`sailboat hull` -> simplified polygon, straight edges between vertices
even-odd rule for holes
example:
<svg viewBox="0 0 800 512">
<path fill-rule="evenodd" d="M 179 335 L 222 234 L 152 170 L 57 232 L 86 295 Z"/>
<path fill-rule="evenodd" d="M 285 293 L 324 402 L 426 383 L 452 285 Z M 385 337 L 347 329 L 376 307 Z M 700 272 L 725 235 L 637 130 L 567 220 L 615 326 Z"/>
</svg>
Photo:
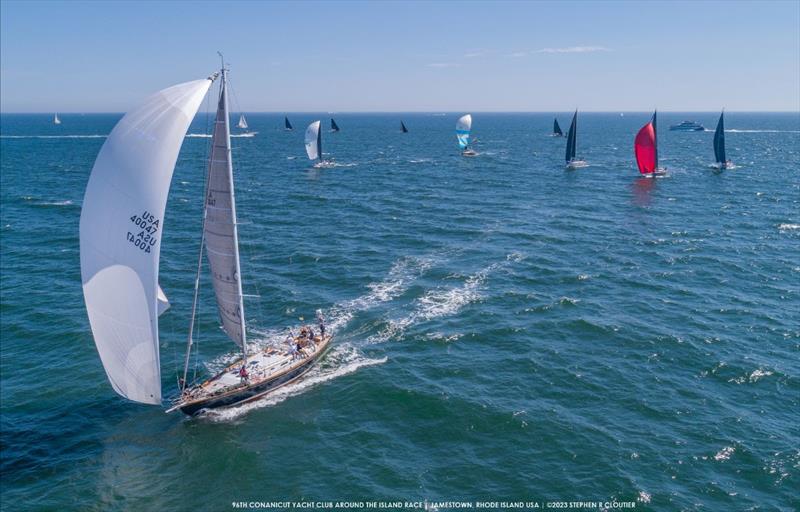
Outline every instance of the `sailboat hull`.
<svg viewBox="0 0 800 512">
<path fill-rule="evenodd" d="M 262 378 L 253 378 L 247 383 L 211 391 L 213 383 L 225 375 L 236 374 L 242 363 L 238 361 L 230 365 L 217 375 L 209 379 L 193 389 L 195 393 L 194 397 L 176 402 L 167 412 L 178 410 L 190 416 L 197 415 L 200 411 L 241 405 L 263 397 L 283 386 L 296 380 L 313 368 L 329 349 L 332 339 L 332 335 L 328 335 L 318 343 L 315 352 L 296 360 L 286 356 L 291 361 L 287 367 L 274 372 Z M 259 369 L 251 367 L 250 373 L 254 375 Z M 251 355 L 249 359 L 255 357 Z"/>
</svg>

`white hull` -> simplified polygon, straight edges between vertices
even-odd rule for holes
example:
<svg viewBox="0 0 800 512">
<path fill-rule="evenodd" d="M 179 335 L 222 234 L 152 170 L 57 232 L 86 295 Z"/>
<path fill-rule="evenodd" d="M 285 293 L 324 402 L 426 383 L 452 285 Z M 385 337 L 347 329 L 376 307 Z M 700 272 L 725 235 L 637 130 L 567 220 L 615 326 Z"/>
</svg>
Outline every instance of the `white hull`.
<svg viewBox="0 0 800 512">
<path fill-rule="evenodd" d="M 571 170 L 583 168 L 588 167 L 589 164 L 586 161 L 582 160 L 571 160 L 570 162 L 566 164 L 566 168 Z"/>
<path fill-rule="evenodd" d="M 462 152 L 462 156 L 469 157 L 473 157 L 478 156 L 478 153 L 475 151 L 471 149 L 467 149 Z"/>
</svg>

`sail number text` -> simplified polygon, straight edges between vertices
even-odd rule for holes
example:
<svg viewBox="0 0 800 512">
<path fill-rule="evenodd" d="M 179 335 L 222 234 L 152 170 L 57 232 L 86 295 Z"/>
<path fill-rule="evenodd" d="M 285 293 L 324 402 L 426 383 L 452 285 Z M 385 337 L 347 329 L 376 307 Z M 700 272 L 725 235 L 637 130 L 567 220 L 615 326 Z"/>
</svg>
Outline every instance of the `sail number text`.
<svg viewBox="0 0 800 512">
<path fill-rule="evenodd" d="M 146 253 L 150 253 L 152 247 L 154 247 L 158 240 L 156 236 L 159 230 L 160 224 L 160 220 L 148 211 L 144 211 L 141 215 L 134 214 L 129 218 L 134 226 L 133 231 L 127 231 L 127 240 L 140 250 Z"/>
</svg>

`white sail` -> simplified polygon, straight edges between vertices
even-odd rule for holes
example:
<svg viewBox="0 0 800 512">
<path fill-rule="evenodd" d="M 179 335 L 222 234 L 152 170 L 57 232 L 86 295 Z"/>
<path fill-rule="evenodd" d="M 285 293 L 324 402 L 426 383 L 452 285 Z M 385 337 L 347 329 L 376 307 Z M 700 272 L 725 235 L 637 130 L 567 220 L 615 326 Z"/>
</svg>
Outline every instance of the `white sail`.
<svg viewBox="0 0 800 512">
<path fill-rule="evenodd" d="M 160 316 L 170 308 L 171 306 L 162 288 L 158 284 L 157 293 L 157 315 Z"/>
<path fill-rule="evenodd" d="M 187 130 L 212 81 L 206 79 L 177 85 L 163 90 L 147 98 L 142 105 L 126 114 L 113 129 L 100 150 L 87 185 L 80 220 L 80 253 L 83 290 L 89 319 L 97 348 L 108 377 L 115 391 L 127 398 L 139 402 L 157 404 L 161 403 L 161 381 L 159 356 L 157 288 L 160 246 L 166 202 L 174 167 Z"/>
<path fill-rule="evenodd" d="M 58 125 L 61 124 L 61 120 L 60 120 L 58 115 L 57 112 L 54 116 L 54 121 L 53 119 L 54 124 Z"/>
<path fill-rule="evenodd" d="M 322 158 L 321 146 L 320 121 L 315 121 L 309 125 L 305 133 L 305 146 L 309 159 L 313 160 Z"/>
<path fill-rule="evenodd" d="M 456 133 L 459 145 L 463 149 L 468 147 L 472 122 L 472 118 L 470 114 L 466 114 L 458 119 L 456 126 Z"/>
<path fill-rule="evenodd" d="M 240 267 L 230 144 L 230 128 L 228 124 L 227 103 L 227 92 L 223 78 L 212 141 L 212 147 L 209 165 L 206 202 L 205 237 L 206 256 L 209 262 L 222 328 L 239 347 L 245 344 L 244 322 L 244 313 L 241 284 L 239 272 Z"/>
<path fill-rule="evenodd" d="M 244 114 L 241 114 L 238 122 L 237 127 L 241 129 L 248 129 L 248 125 L 245 117 Z"/>
</svg>

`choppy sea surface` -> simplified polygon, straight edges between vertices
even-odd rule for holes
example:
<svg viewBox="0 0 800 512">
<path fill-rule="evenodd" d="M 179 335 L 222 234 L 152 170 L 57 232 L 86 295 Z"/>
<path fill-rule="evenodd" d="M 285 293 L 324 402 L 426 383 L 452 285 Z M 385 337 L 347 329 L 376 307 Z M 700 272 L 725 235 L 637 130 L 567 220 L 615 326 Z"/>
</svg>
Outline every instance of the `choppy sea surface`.
<svg viewBox="0 0 800 512">
<path fill-rule="evenodd" d="M 341 132 L 322 136 L 329 168 L 314 168 L 305 156 L 302 137 L 307 123 L 330 115 L 289 114 L 296 131 L 282 130 L 283 114 L 250 114 L 248 120 L 255 136 L 233 138 L 239 216 L 248 330 L 255 343 L 267 344 L 322 309 L 336 338 L 331 354 L 307 378 L 260 402 L 191 419 L 122 400 L 110 387 L 98 358 L 83 304 L 79 263 L 78 224 L 83 194 L 94 158 L 119 116 L 62 114 L 60 127 L 47 115 L 3 115 L 1 129 L 1 346 L 2 508 L 10 510 L 230 510 L 234 500 L 372 500 L 625 501 L 647 510 L 798 510 L 800 496 L 800 114 L 727 113 L 727 151 L 737 168 L 714 173 L 711 132 L 669 132 L 666 126 L 691 118 L 713 130 L 718 113 L 660 113 L 659 154 L 670 175 L 658 180 L 639 179 L 633 159 L 633 137 L 650 113 L 580 114 L 577 151 L 591 166 L 572 172 L 563 170 L 564 138 L 549 137 L 553 114 L 473 114 L 477 158 L 460 157 L 453 132 L 457 114 L 335 114 Z M 201 111 L 189 131 L 174 176 L 164 224 L 160 281 L 173 306 L 160 320 L 164 393 L 172 393 L 185 344 L 200 231 L 208 115 Z M 201 376 L 221 368 L 236 352 L 219 329 L 207 272 L 202 283 L 197 370 Z M 565 132 L 570 114 L 559 114 Z M 401 118 L 411 132 L 400 134 Z"/>
</svg>

